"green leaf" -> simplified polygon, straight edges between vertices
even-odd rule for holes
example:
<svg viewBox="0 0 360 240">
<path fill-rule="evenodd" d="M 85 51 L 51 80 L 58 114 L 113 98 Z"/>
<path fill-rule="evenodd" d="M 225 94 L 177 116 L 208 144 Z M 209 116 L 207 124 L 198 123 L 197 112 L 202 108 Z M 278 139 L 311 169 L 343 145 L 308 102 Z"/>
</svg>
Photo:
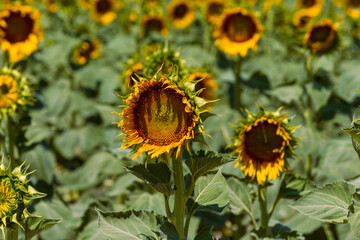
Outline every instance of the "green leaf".
<svg viewBox="0 0 360 240">
<path fill-rule="evenodd" d="M 25 228 L 25 240 L 29 240 L 38 234 L 50 228 L 55 225 L 61 221 L 61 219 L 49 219 L 42 217 L 30 217 L 25 219 L 24 230 Z"/>
<path fill-rule="evenodd" d="M 41 125 L 38 124 L 34 125 L 30 125 L 30 126 L 26 128 L 25 136 L 27 140 L 26 145 L 27 146 L 29 146 L 33 144 L 38 143 L 51 137 L 55 131 L 55 127 L 51 126 Z"/>
<path fill-rule="evenodd" d="M 277 223 L 277 224 L 271 227 L 269 227 L 269 231 L 273 234 L 271 235 L 275 237 L 271 239 L 276 239 L 293 240 L 305 240 L 305 238 L 301 235 L 299 235 L 296 231 L 292 231 L 288 226 L 285 226 L 279 223 Z M 264 238 L 268 240 L 270 238 Z"/>
<path fill-rule="evenodd" d="M 202 228 L 197 235 L 196 234 L 195 240 L 215 240 L 215 239 L 212 234 L 212 228 L 214 227 L 210 226 L 206 226 Z"/>
<path fill-rule="evenodd" d="M 146 239 L 161 240 L 159 230 L 161 225 L 167 221 L 166 217 L 156 215 L 152 212 L 142 211 L 113 212 L 104 213 L 97 209 L 99 224 L 99 228 L 108 239 L 112 239 L 116 240 L 120 239 L 135 240 L 144 240 Z"/>
<path fill-rule="evenodd" d="M 287 172 L 281 184 L 280 192 L 280 196 L 284 198 L 297 198 L 314 189 L 315 185 L 308 180 L 309 179 L 302 178 L 293 174 Z"/>
<path fill-rule="evenodd" d="M 99 221 L 95 220 L 87 224 L 83 230 L 82 230 L 77 239 L 78 240 L 95 240 L 104 239 L 104 236 L 98 227 L 98 222 Z"/>
<path fill-rule="evenodd" d="M 170 183 L 171 173 L 169 167 L 164 163 L 155 163 L 157 164 L 140 165 L 136 165 L 132 167 L 125 166 L 126 169 L 140 179 L 146 182 L 151 185 L 154 189 L 164 194 L 169 195 L 171 194 L 173 190 L 172 189 Z"/>
<path fill-rule="evenodd" d="M 195 181 L 200 177 L 205 174 L 214 169 L 225 164 L 235 160 L 236 159 L 226 154 L 222 154 L 216 153 L 212 151 L 206 152 L 202 150 L 201 150 L 197 152 L 189 159 L 185 160 L 185 162 L 189 169 Z"/>
<path fill-rule="evenodd" d="M 93 155 L 86 161 L 84 165 L 75 170 L 71 171 L 63 171 L 58 173 L 57 177 L 60 183 L 72 190 L 82 190 L 90 188 L 98 184 L 104 180 L 109 174 L 117 174 L 121 172 L 125 172 L 122 167 L 122 163 L 115 157 L 111 154 L 107 152 L 98 152 Z M 116 169 L 117 173 L 113 171 Z"/>
<path fill-rule="evenodd" d="M 153 194 L 151 194 L 146 192 L 142 192 L 138 194 L 136 193 L 132 193 L 128 195 L 129 200 L 126 203 L 128 204 L 127 209 L 130 210 L 149 210 L 153 211 L 157 214 L 164 215 L 166 215 L 163 195 L 157 192 Z"/>
<path fill-rule="evenodd" d="M 352 203 L 352 196 L 355 192 L 355 187 L 348 183 L 339 181 L 332 184 L 328 184 L 321 188 L 313 191 L 304 196 L 291 205 L 292 207 L 305 215 L 317 220 L 329 223 L 346 223 L 347 221 L 348 210 Z"/>
<path fill-rule="evenodd" d="M 225 190 L 227 186 L 226 182 L 220 171 L 215 174 L 210 174 L 200 177 L 196 183 L 195 182 L 194 194 L 193 198 L 189 199 L 188 204 L 189 213 L 193 213 L 198 210 L 215 211 L 219 212 L 229 203 L 229 199 L 228 194 Z"/>
<path fill-rule="evenodd" d="M 270 94 L 275 97 L 279 99 L 279 101 L 280 101 L 286 104 L 289 104 L 293 102 L 297 103 L 302 93 L 302 88 L 298 85 L 292 85 L 290 86 L 283 86 L 270 91 Z"/>
<path fill-rule="evenodd" d="M 354 203 L 353 208 L 350 210 L 348 219 L 352 230 L 355 234 L 358 239 L 360 239 L 360 194 L 356 193 L 353 195 Z"/>
<path fill-rule="evenodd" d="M 31 176 L 35 183 L 40 180 L 44 180 L 46 183 L 51 184 L 53 181 L 56 163 L 56 159 L 54 153 L 40 144 L 30 151 L 25 153 L 22 157 L 23 161 L 27 160 L 27 164 L 31 165 L 30 166 L 30 170 L 35 170 L 36 168 L 36 173 Z"/>
<path fill-rule="evenodd" d="M 230 210 L 233 214 L 237 215 L 241 213 L 244 209 L 248 214 L 253 214 L 253 210 L 252 199 L 251 197 L 249 188 L 243 183 L 235 177 L 231 177 L 226 179 L 227 183 L 227 190 L 229 195 L 230 203 Z"/>
<path fill-rule="evenodd" d="M 168 222 L 163 223 L 160 228 L 161 239 L 164 240 L 177 240 L 181 239 L 177 232 L 176 228 L 175 227 L 172 223 Z"/>
<path fill-rule="evenodd" d="M 356 128 L 357 127 L 353 127 L 351 128 L 343 128 L 342 130 L 349 134 L 351 136 L 354 149 L 357 153 L 360 159 L 360 129 Z"/>
</svg>

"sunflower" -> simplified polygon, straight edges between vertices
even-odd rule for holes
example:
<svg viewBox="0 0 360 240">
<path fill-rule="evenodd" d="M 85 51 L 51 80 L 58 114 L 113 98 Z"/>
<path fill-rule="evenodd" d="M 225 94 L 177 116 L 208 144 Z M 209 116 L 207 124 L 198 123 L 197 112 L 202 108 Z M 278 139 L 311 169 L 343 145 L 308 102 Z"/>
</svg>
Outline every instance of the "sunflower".
<svg viewBox="0 0 360 240">
<path fill-rule="evenodd" d="M 38 217 L 33 215 L 28 212 L 27 207 L 30 201 L 34 199 L 43 197 L 46 195 L 39 192 L 26 184 L 30 181 L 25 178 L 31 173 L 26 173 L 21 169 L 24 163 L 12 171 L 10 169 L 10 163 L 7 168 L 4 164 L 4 157 L 3 155 L 0 167 L 0 217 L 1 219 L 0 224 L 0 228 L 2 232 L 5 240 L 5 227 L 13 227 L 12 225 L 16 224 L 23 228 L 20 222 L 24 219 L 30 217 Z"/>
<path fill-rule="evenodd" d="M 138 76 L 143 70 L 144 69 L 143 64 L 142 62 L 135 62 L 137 63 L 133 64 L 128 68 L 127 69 L 125 73 L 125 87 L 128 89 L 132 88 L 135 85 L 134 80 L 138 82 L 140 81 L 139 77 Z"/>
<path fill-rule="evenodd" d="M 180 56 L 180 53 L 175 51 L 175 50 L 170 48 L 157 46 L 158 49 L 148 54 L 145 59 L 144 66 L 144 73 L 148 76 L 152 76 L 159 72 L 163 74 L 167 75 L 176 70 L 177 70 L 179 77 L 182 78 L 185 76 L 184 61 Z M 176 68 L 173 67 L 176 66 Z"/>
<path fill-rule="evenodd" d="M 314 18 L 314 16 L 308 12 L 308 11 L 304 9 L 300 9 L 299 11 L 295 12 L 292 19 L 292 23 L 294 27 L 301 29 L 305 28 L 309 26 L 309 22 Z"/>
<path fill-rule="evenodd" d="M 152 31 L 155 31 L 159 33 L 163 36 L 166 36 L 168 33 L 168 29 L 164 20 L 164 17 L 160 14 L 156 14 L 151 13 L 143 15 L 141 20 L 143 28 L 142 34 L 145 35 Z"/>
<path fill-rule="evenodd" d="M 236 128 L 237 136 L 234 144 L 236 148 L 235 152 L 238 152 L 238 159 L 235 168 L 241 164 L 241 170 L 243 170 L 245 175 L 253 179 L 256 177 L 258 183 L 265 182 L 267 178 L 270 180 L 274 180 L 281 172 L 286 170 L 287 163 L 285 158 L 293 156 L 292 148 L 298 140 L 292 136 L 295 127 L 288 126 L 288 121 L 284 113 L 281 115 L 279 111 L 272 113 L 261 108 L 257 114 L 255 114 L 248 112 L 248 117 L 240 126 Z"/>
<path fill-rule="evenodd" d="M 194 21 L 195 17 L 195 11 L 194 7 L 190 1 L 186 0 L 173 0 L 168 7 L 168 14 L 171 21 L 173 25 L 177 28 L 182 29 L 187 27 Z"/>
<path fill-rule="evenodd" d="M 360 1 L 358 0 L 345 0 L 345 4 L 346 12 L 348 15 L 354 19 L 356 19 L 360 18 Z"/>
<path fill-rule="evenodd" d="M 221 17 L 222 14 L 225 8 L 225 0 L 209 0 L 206 2 L 205 11 L 206 17 L 209 22 L 213 24 L 217 24 L 220 21 Z"/>
<path fill-rule="evenodd" d="M 196 96 L 195 90 L 195 84 L 182 79 L 180 81 L 176 73 L 175 75 L 156 77 L 150 79 L 140 78 L 140 81 L 133 86 L 134 92 L 129 95 L 125 100 L 126 106 L 119 115 L 124 118 L 119 122 L 118 126 L 121 127 L 122 133 L 127 135 L 123 140 L 122 149 L 135 145 L 133 160 L 142 153 L 147 152 L 152 159 L 162 154 L 167 153 L 170 155 L 176 148 L 176 159 L 181 152 L 183 145 L 186 145 L 189 151 L 189 142 L 203 137 L 201 133 L 205 133 L 202 123 L 201 114 L 209 111 L 202 109 L 203 104 L 200 97 Z"/>
<path fill-rule="evenodd" d="M 114 21 L 117 16 L 117 11 L 121 6 L 121 2 L 118 0 L 91 0 L 90 3 L 90 16 L 96 21 L 104 25 L 110 24 L 110 23 Z"/>
<path fill-rule="evenodd" d="M 80 0 L 80 6 L 86 9 L 91 9 L 91 0 Z"/>
<path fill-rule="evenodd" d="M 24 58 L 24 56 L 28 56 L 35 51 L 38 47 L 38 42 L 42 39 L 42 35 L 39 29 L 40 25 L 40 21 L 39 19 L 40 15 L 40 11 L 35 11 L 29 6 L 15 6 L 7 5 L 4 10 L 0 12 L 0 43 L 2 51 L 9 53 L 9 62 L 17 62 Z"/>
<path fill-rule="evenodd" d="M 297 2 L 298 8 L 302 9 L 307 11 L 308 14 L 314 17 L 319 15 L 320 14 L 324 4 L 324 0 L 298 0 Z"/>
<path fill-rule="evenodd" d="M 43 2 L 45 6 L 45 7 L 49 12 L 54 13 L 58 10 L 57 9 L 56 0 L 43 0 Z"/>
<path fill-rule="evenodd" d="M 229 54 L 234 55 L 240 54 L 242 57 L 246 56 L 249 49 L 256 50 L 258 41 L 261 37 L 262 27 L 258 19 L 256 19 L 250 12 L 240 7 L 225 10 L 223 14 L 219 24 L 214 32 L 215 42 L 219 49 Z"/>
<path fill-rule="evenodd" d="M 101 44 L 99 40 L 98 39 L 94 39 L 90 41 L 84 41 L 75 48 L 73 52 L 73 56 L 76 63 L 76 64 L 81 65 L 82 65 L 86 64 L 89 59 L 95 59 L 99 57 L 100 53 Z"/>
<path fill-rule="evenodd" d="M 196 82 L 195 89 L 196 92 L 202 89 L 202 90 L 199 95 L 199 97 L 200 97 L 208 101 L 210 102 L 203 106 L 206 109 L 211 109 L 211 107 L 215 104 L 211 101 L 215 101 L 217 99 L 216 96 L 216 91 L 218 87 L 215 80 L 212 75 L 212 74 L 205 72 L 195 72 L 191 74 L 190 74 L 188 78 L 188 81 L 194 81 Z"/>
<path fill-rule="evenodd" d="M 30 88 L 27 79 L 21 75 L 18 71 L 9 69 L 5 67 L 6 68 L 0 69 L 0 119 L 4 118 L 5 116 L 13 114 L 17 109 L 24 109 L 26 105 L 30 105 L 33 100 Z"/>
<path fill-rule="evenodd" d="M 320 54 L 328 53 L 335 49 L 338 43 L 338 35 L 337 30 L 335 26 L 332 22 L 332 21 L 328 19 L 326 20 L 318 23 L 311 27 L 305 35 L 303 41 L 306 46 L 315 54 Z"/>
</svg>

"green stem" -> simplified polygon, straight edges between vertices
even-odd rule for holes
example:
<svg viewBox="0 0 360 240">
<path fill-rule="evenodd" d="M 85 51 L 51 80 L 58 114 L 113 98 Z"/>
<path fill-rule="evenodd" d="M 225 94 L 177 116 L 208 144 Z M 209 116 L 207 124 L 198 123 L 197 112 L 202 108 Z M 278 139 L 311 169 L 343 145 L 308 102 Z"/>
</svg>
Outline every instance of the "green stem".
<svg viewBox="0 0 360 240">
<path fill-rule="evenodd" d="M 7 154 L 10 156 L 11 160 L 11 168 L 14 169 L 15 164 L 16 166 L 15 151 L 15 129 L 13 125 L 13 122 L 10 116 L 8 116 L 7 121 L 7 125 L 8 143 L 8 150 Z"/>
<path fill-rule="evenodd" d="M 186 201 L 185 194 L 184 179 L 182 162 L 181 158 L 172 158 L 173 162 L 174 176 L 174 180 L 176 188 L 175 195 L 174 212 L 175 222 L 175 226 L 180 237 L 184 238 L 185 234 L 184 233 L 184 225 L 185 207 Z"/>
<path fill-rule="evenodd" d="M 169 196 L 164 194 L 163 197 L 164 195 L 164 197 L 166 212 L 168 218 L 173 224 L 174 222 L 174 217 L 170 209 L 169 204 Z"/>
<path fill-rule="evenodd" d="M 7 228 L 7 240 L 18 240 L 18 227 L 19 226 L 15 225 L 15 229 L 14 230 L 10 228 Z"/>
<path fill-rule="evenodd" d="M 185 224 L 185 228 L 184 233 L 185 231 L 185 236 L 187 236 L 190 223 L 192 217 L 195 213 L 197 211 L 193 212 L 193 214 L 191 214 L 187 215 Z"/>
<path fill-rule="evenodd" d="M 234 71 L 235 78 L 234 91 L 234 109 L 236 110 L 240 110 L 241 102 L 242 86 L 241 81 L 241 77 L 240 75 L 241 73 L 242 59 L 240 55 L 238 55 L 238 57 L 236 61 L 236 65 Z"/>
<path fill-rule="evenodd" d="M 261 216 L 261 228 L 262 228 L 266 231 L 267 231 L 269 220 L 269 216 L 267 211 L 266 198 L 266 187 L 262 186 L 263 185 L 258 184 L 258 195 L 260 208 Z"/>
<path fill-rule="evenodd" d="M 326 224 L 326 222 L 323 226 L 323 229 L 325 233 L 327 240 L 335 240 L 334 234 L 333 233 L 330 227 L 331 227 L 330 224 Z"/>
</svg>

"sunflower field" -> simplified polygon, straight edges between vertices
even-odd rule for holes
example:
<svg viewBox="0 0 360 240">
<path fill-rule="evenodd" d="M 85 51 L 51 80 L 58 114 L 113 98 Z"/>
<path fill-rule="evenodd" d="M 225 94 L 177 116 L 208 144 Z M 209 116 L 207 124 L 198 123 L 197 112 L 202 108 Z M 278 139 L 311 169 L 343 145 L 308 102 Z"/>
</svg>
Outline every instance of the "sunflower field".
<svg viewBox="0 0 360 240">
<path fill-rule="evenodd" d="M 360 0 L 0 0 L 0 239 L 9 240 L 223 240 L 227 239 L 242 240 L 271 239 L 294 240 L 355 240 L 360 238 Z"/>
</svg>

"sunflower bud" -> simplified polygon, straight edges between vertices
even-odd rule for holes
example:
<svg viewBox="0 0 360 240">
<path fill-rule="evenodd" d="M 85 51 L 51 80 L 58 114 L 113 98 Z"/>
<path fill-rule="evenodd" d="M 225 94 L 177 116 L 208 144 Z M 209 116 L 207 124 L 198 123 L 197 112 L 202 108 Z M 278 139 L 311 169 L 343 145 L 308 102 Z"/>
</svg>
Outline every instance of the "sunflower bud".
<svg viewBox="0 0 360 240">
<path fill-rule="evenodd" d="M 3 233 L 5 239 L 5 227 L 11 227 L 12 224 L 18 224 L 23 230 L 24 228 L 21 223 L 23 219 L 30 217 L 37 217 L 28 212 L 27 208 L 30 201 L 37 198 L 41 198 L 45 196 L 45 194 L 39 192 L 32 187 L 27 185 L 30 180 L 25 179 L 33 172 L 27 173 L 21 169 L 24 163 L 16 168 L 12 171 L 10 169 L 10 164 L 6 167 L 4 164 L 4 156 L 3 154 L 0 166 L 0 216 L 1 220 L 0 224 L 0 228 Z"/>
</svg>

